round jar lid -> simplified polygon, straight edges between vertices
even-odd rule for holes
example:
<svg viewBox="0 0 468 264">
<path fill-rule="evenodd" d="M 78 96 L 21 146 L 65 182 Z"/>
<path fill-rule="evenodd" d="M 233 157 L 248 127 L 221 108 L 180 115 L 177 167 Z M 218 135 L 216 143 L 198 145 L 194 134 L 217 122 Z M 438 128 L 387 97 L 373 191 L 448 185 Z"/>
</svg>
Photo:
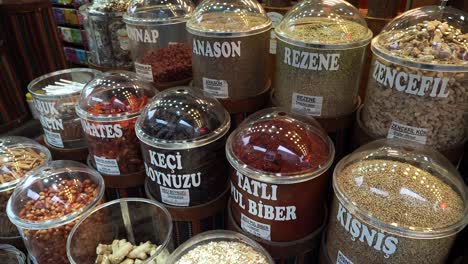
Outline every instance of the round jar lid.
<svg viewBox="0 0 468 264">
<path fill-rule="evenodd" d="M 392 139 L 393 140 L 383 139 L 367 144 L 346 157 L 337 164 L 333 177 L 333 187 L 337 197 L 344 207 L 357 217 L 387 232 L 407 237 L 418 238 L 438 238 L 451 235 L 463 229 L 468 220 L 467 191 L 458 173 L 451 163 L 436 151 L 425 146 L 407 141 Z"/>
<path fill-rule="evenodd" d="M 387 24 L 379 35 L 374 38 L 371 45 L 372 51 L 390 61 L 409 66 L 431 70 L 450 71 L 468 71 L 468 13 L 462 11 L 451 7 L 429 6 L 422 7 L 410 10 L 397 17 Z"/>
<path fill-rule="evenodd" d="M 282 40 L 299 46 L 314 47 L 319 48 L 342 49 L 367 45 L 370 41 L 372 37 L 372 31 L 368 28 L 365 20 L 361 15 L 359 10 L 344 0 L 304 0 L 295 5 L 284 17 L 275 30 L 277 37 Z"/>
<path fill-rule="evenodd" d="M 85 165 L 74 161 L 52 161 L 26 174 L 23 180 L 19 183 L 8 202 L 7 207 L 7 214 L 11 222 L 17 226 L 26 229 L 46 229 L 55 227 L 70 223 L 91 208 L 95 206 L 102 197 L 104 193 L 104 181 L 102 177 L 98 172 L 91 169 Z"/>
<path fill-rule="evenodd" d="M 194 4 L 189 0 L 132 0 L 124 17 L 125 23 L 133 25 L 167 24 L 182 22 L 185 22 L 190 16 L 194 9 Z"/>
<path fill-rule="evenodd" d="M 23 137 L 12 136 L 10 137 L 0 137 L 0 192 L 8 191 L 14 188 L 27 172 L 43 165 L 52 159 L 50 151 L 46 147 L 31 139 Z"/>
<path fill-rule="evenodd" d="M 278 108 L 263 109 L 247 118 L 229 137 L 226 146 L 227 159 L 235 169 L 244 174 L 264 182 L 283 183 L 295 183 L 305 181 L 320 175 L 330 167 L 333 161 L 334 153 L 334 148 L 333 144 L 325 132 L 315 120 L 304 116 L 288 112 Z"/>
<path fill-rule="evenodd" d="M 81 92 L 80 98 L 76 106 L 76 112 L 81 118 L 96 121 L 106 122 L 123 120 L 137 116 L 143 109 L 147 103 L 158 91 L 148 83 L 137 79 L 136 74 L 132 72 L 120 71 L 111 71 L 103 74 L 90 81 Z"/>
<path fill-rule="evenodd" d="M 97 15 L 117 16 L 121 16 L 126 11 L 130 4 L 131 0 L 94 0 L 87 10 L 90 14 Z"/>
<path fill-rule="evenodd" d="M 203 35 L 216 37 L 231 36 L 241 36 L 259 33 L 271 29 L 271 22 L 261 5 L 256 0 L 207 0 L 202 2 L 198 5 L 189 21 L 187 23 L 187 30 L 192 33 L 198 35 Z"/>
<path fill-rule="evenodd" d="M 136 127 L 136 131 L 138 138 L 146 144 L 165 149 L 184 149 L 203 146 L 220 138 L 226 134 L 230 127 L 230 118 L 229 114 L 217 100 L 213 98 L 205 96 L 202 92 L 188 87 L 176 87 L 163 91 L 157 95 L 143 112 L 137 122 Z"/>
</svg>

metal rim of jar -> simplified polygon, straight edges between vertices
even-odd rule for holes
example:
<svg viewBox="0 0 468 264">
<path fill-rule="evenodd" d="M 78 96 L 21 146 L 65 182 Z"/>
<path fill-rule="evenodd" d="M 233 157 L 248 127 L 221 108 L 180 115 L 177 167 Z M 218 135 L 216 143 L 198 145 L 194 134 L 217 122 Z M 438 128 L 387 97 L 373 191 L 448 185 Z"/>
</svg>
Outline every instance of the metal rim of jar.
<svg viewBox="0 0 468 264">
<path fill-rule="evenodd" d="M 99 192 L 95 199 L 87 205 L 71 213 L 59 218 L 56 218 L 39 222 L 37 221 L 33 221 L 25 220 L 16 215 L 13 211 L 12 204 L 12 198 L 10 198 L 8 202 L 6 211 L 10 221 L 18 227 L 24 229 L 37 230 L 48 229 L 57 227 L 62 226 L 74 221 L 79 218 L 85 213 L 92 208 L 101 200 L 104 195 L 105 188 L 104 181 L 101 175 L 96 171 L 90 169 L 86 167 L 66 167 L 68 168 L 56 169 L 53 174 L 50 174 L 37 178 L 38 180 L 42 180 L 64 173 L 69 173 L 72 168 L 74 173 L 79 172 L 87 174 L 94 178 L 97 182 L 96 184 L 99 189 Z M 25 181 L 26 177 L 22 177 L 20 184 Z"/>
<path fill-rule="evenodd" d="M 136 26 L 149 26 L 168 25 L 186 23 L 189 18 L 190 18 L 191 14 L 187 14 L 183 16 L 179 17 L 164 19 L 147 19 L 135 18 L 131 16 L 127 13 L 126 12 L 123 16 L 123 20 L 127 25 Z"/>
<path fill-rule="evenodd" d="M 314 42 L 305 42 L 297 40 L 287 37 L 284 33 L 279 31 L 278 27 L 275 27 L 275 33 L 277 38 L 282 41 L 289 44 L 300 47 L 311 48 L 331 50 L 342 50 L 358 48 L 364 47 L 368 45 L 372 40 L 373 34 L 371 30 L 367 28 L 368 32 L 368 37 L 364 39 L 357 41 L 349 43 L 339 44 L 330 44 Z"/>
<path fill-rule="evenodd" d="M 374 55 L 395 64 L 397 64 L 408 67 L 415 68 L 423 70 L 445 72 L 468 72 L 468 63 L 464 65 L 453 65 L 433 64 L 418 62 L 409 59 L 405 59 L 400 57 L 391 55 L 382 50 L 378 47 L 377 42 L 380 36 L 380 35 L 374 38 L 371 43 L 371 49 Z"/>
<path fill-rule="evenodd" d="M 261 171 L 250 166 L 239 160 L 236 156 L 233 151 L 231 142 L 235 134 L 239 131 L 238 128 L 232 132 L 227 141 L 226 146 L 226 153 L 227 159 L 233 168 L 246 176 L 262 182 L 276 184 L 295 184 L 311 180 L 321 176 L 330 168 L 334 161 L 335 151 L 334 145 L 329 136 L 323 137 L 316 128 L 308 128 L 311 132 L 318 136 L 328 145 L 329 153 L 328 161 L 316 170 L 311 172 L 312 171 L 293 173 L 274 173 Z"/>
<path fill-rule="evenodd" d="M 191 238 L 187 241 L 182 244 L 176 249 L 172 253 L 166 263 L 175 263 L 177 261 L 191 250 L 195 248 L 208 242 L 222 241 L 231 242 L 237 242 L 245 244 L 249 246 L 253 249 L 259 253 L 264 256 L 269 264 L 273 264 L 275 263 L 270 254 L 258 243 L 252 239 L 240 233 L 228 230 L 214 230 L 210 231 L 206 231 Z"/>
<path fill-rule="evenodd" d="M 71 255 L 70 256 L 71 239 L 78 228 L 86 219 L 94 213 L 113 204 L 125 202 L 140 202 L 144 203 L 151 204 L 159 208 L 165 215 L 168 220 L 168 233 L 163 244 L 159 245 L 155 253 L 147 259 L 146 258 L 145 263 L 149 263 L 157 257 L 168 245 L 171 240 L 172 236 L 173 225 L 172 218 L 168 210 L 160 203 L 154 200 L 143 198 L 119 198 L 100 205 L 85 213 L 73 227 L 70 232 L 67 238 L 66 247 L 67 257 L 70 263 L 76 263 Z"/>
<path fill-rule="evenodd" d="M 210 31 L 205 31 L 191 27 L 187 21 L 187 23 L 186 28 L 189 33 L 195 35 L 203 37 L 224 38 L 228 38 L 245 37 L 259 34 L 267 32 L 271 30 L 272 26 L 272 22 L 268 19 L 268 23 L 259 28 L 250 31 L 240 32 L 222 32 L 214 30 Z"/>
<path fill-rule="evenodd" d="M 51 95 L 36 93 L 36 91 L 40 89 L 33 90 L 33 86 L 42 81 L 48 78 L 59 75 L 63 74 L 84 73 L 94 74 L 94 77 L 91 78 L 88 82 L 101 73 L 102 72 L 94 69 L 84 68 L 72 68 L 70 69 L 60 70 L 43 75 L 31 81 L 28 85 L 28 91 L 35 97 L 42 99 L 57 99 L 68 98 L 74 96 L 79 96 L 81 92 L 77 92 L 60 95 Z"/>
<path fill-rule="evenodd" d="M 356 153 L 347 155 L 336 164 L 333 174 L 332 185 L 335 196 L 349 212 L 361 220 L 389 233 L 412 239 L 440 239 L 454 235 L 464 229 L 464 228 L 468 223 L 468 207 L 466 203 L 467 197 L 466 198 L 467 191 L 465 186 L 464 189 L 455 190 L 460 194 L 460 197 L 463 201 L 465 206 L 463 215 L 459 221 L 449 226 L 435 229 L 431 228 L 427 228 L 420 230 L 413 230 L 400 228 L 400 227 L 383 222 L 377 218 L 372 216 L 372 214 L 358 208 L 358 206 L 348 199 L 339 187 L 337 183 L 338 172 L 341 172 L 345 165 L 351 164 L 366 156 L 370 153 L 367 151 L 359 153 L 358 157 L 355 156 L 355 160 L 350 160 L 351 156 L 356 155 Z M 458 184 L 453 184 L 457 187 L 462 186 Z M 460 184 L 466 185 L 460 181 Z"/>
</svg>

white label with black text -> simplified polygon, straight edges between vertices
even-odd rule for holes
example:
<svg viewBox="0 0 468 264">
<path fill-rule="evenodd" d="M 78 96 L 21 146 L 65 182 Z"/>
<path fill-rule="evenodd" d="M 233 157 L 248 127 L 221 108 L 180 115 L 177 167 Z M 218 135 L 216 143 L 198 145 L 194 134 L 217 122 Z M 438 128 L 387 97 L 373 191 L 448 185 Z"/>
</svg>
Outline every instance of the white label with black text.
<svg viewBox="0 0 468 264">
<path fill-rule="evenodd" d="M 44 133 L 46 141 L 51 145 L 57 147 L 62 148 L 64 147 L 63 142 L 59 133 L 52 132 L 44 129 Z"/>
<path fill-rule="evenodd" d="M 317 96 L 309 96 L 297 93 L 293 93 L 292 98 L 292 110 L 294 111 L 303 113 L 312 116 L 321 116 L 322 107 L 323 103 L 323 97 Z"/>
<path fill-rule="evenodd" d="M 346 257 L 341 251 L 338 251 L 337 260 L 336 259 L 336 264 L 353 264 L 353 262 Z"/>
<path fill-rule="evenodd" d="M 393 121 L 389 129 L 388 133 L 387 138 L 394 138 L 403 139 L 415 142 L 422 144 L 426 144 L 427 139 L 428 129 L 415 127 L 402 124 Z"/>
<path fill-rule="evenodd" d="M 189 206 L 190 200 L 189 190 L 187 189 L 173 189 L 160 186 L 160 189 L 162 202 L 170 205 L 177 206 Z"/>
<path fill-rule="evenodd" d="M 241 228 L 247 232 L 251 234 L 269 241 L 271 241 L 271 229 L 270 225 L 260 223 L 250 218 L 243 214 L 241 214 Z"/>
<path fill-rule="evenodd" d="M 96 168 L 99 172 L 110 175 L 120 175 L 120 171 L 118 165 L 117 160 L 113 159 L 107 159 L 102 157 L 94 156 L 95 162 L 96 164 Z"/>
<path fill-rule="evenodd" d="M 211 79 L 203 77 L 203 88 L 205 93 L 216 98 L 228 98 L 228 84 L 225 80 L 221 80 Z"/>
<path fill-rule="evenodd" d="M 270 32 L 270 54 L 276 54 L 276 50 L 277 44 L 276 35 L 274 31 L 274 29 L 280 22 L 283 18 L 283 15 L 279 13 L 275 12 L 268 12 L 267 15 L 270 19 L 272 22 L 272 29 Z"/>
<path fill-rule="evenodd" d="M 135 62 L 135 69 L 137 77 L 138 78 L 144 81 L 152 82 L 155 80 L 153 79 L 152 66 L 150 65 L 142 64 Z"/>
</svg>

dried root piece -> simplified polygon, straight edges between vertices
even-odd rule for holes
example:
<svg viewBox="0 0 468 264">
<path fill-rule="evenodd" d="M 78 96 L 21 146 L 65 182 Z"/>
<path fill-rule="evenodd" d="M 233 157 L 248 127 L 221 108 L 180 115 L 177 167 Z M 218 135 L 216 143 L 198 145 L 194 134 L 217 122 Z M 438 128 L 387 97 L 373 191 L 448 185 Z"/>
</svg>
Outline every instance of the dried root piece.
<svg viewBox="0 0 468 264">
<path fill-rule="evenodd" d="M 133 245 L 125 239 L 120 240 L 114 240 L 111 245 L 99 244 L 96 249 L 97 257 L 95 263 L 98 264 L 141 264 L 151 256 L 156 253 L 158 246 L 153 244 L 148 241 L 137 246 Z M 169 251 L 163 250 L 152 263 L 156 264 L 165 262 L 169 255 Z"/>
</svg>

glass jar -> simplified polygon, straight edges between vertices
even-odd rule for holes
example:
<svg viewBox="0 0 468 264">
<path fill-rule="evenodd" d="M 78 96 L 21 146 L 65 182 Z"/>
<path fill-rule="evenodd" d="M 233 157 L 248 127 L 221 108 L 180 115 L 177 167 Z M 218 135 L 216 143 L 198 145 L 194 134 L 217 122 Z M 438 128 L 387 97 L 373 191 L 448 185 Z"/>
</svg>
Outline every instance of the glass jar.
<svg viewBox="0 0 468 264">
<path fill-rule="evenodd" d="M 26 173 L 45 164 L 52 159 L 51 154 L 48 149 L 37 142 L 31 139 L 23 137 L 15 137 L 0 137 L 0 243 L 7 243 L 8 241 L 17 242 L 11 240 L 21 239 L 16 226 L 11 223 L 6 213 L 6 207 L 8 200 L 16 187 Z"/>
<path fill-rule="evenodd" d="M 133 0 L 130 5 L 127 12 L 124 16 L 124 22 L 126 23 L 132 57 L 135 63 L 135 68 L 138 78 L 146 81 L 153 82 L 160 85 L 179 81 L 183 81 L 187 82 L 192 76 L 191 57 L 191 48 L 188 42 L 185 26 L 194 8 L 193 2 L 186 0 L 149 0 L 143 1 L 137 0 Z"/>
<path fill-rule="evenodd" d="M 138 198 L 124 198 L 111 201 L 96 207 L 88 214 L 79 220 L 71 231 L 66 244 L 68 259 L 73 264 L 106 263 L 103 259 L 115 260 L 118 254 L 118 250 L 127 247 L 127 252 L 120 255 L 122 259 L 120 262 L 115 261 L 115 263 L 134 263 L 130 260 L 140 260 L 140 263 L 165 263 L 173 249 L 172 240 L 172 223 L 171 216 L 162 204 L 146 199 Z M 93 229 L 93 236 L 88 236 Z"/>
<path fill-rule="evenodd" d="M 88 142 L 89 153 L 91 157 L 91 163 L 99 172 L 109 176 L 114 175 L 116 176 L 138 172 L 143 170 L 143 164 L 137 137 L 135 135 L 135 123 L 140 113 L 148 102 L 157 92 L 149 83 L 138 80 L 135 73 L 123 71 L 110 71 L 94 79 L 86 85 L 76 106 L 76 111 L 81 120 L 82 126 Z"/>
<path fill-rule="evenodd" d="M 373 39 L 371 46 L 373 57 L 362 116 L 363 125 L 375 137 L 400 138 L 426 144 L 439 150 L 449 149 L 463 142 L 467 136 L 466 128 L 468 124 L 465 116 L 468 111 L 468 61 L 467 44 L 468 24 L 466 20 L 468 13 L 449 7 L 427 6 L 408 11 L 391 21 L 378 36 Z"/>
<path fill-rule="evenodd" d="M 269 51 L 269 45 L 271 22 L 260 4 L 254 0 L 207 0 L 199 4 L 187 24 L 187 30 L 192 43 L 193 86 L 202 89 L 207 94 L 219 98 L 236 100 L 250 98 L 260 94 L 267 89 L 269 79 L 267 70 Z"/>
<path fill-rule="evenodd" d="M 171 255 L 167 263 L 181 264 L 184 263 L 199 263 L 207 258 L 213 263 L 227 263 L 248 264 L 252 263 L 261 264 L 274 264 L 275 262 L 264 248 L 256 242 L 248 237 L 236 232 L 224 230 L 213 230 L 196 235 L 177 248 Z"/>
<path fill-rule="evenodd" d="M 27 259 L 24 253 L 19 250 L 13 246 L 6 244 L 0 244 L 0 263 L 9 264 L 26 264 Z"/>
<path fill-rule="evenodd" d="M 92 4 L 84 6 L 80 8 L 80 13 L 83 17 L 83 24 L 87 35 L 90 51 L 90 57 L 89 62 L 98 66 L 113 67 L 129 67 L 133 64 L 130 55 L 130 46 L 126 28 L 123 19 L 123 15 L 127 9 L 131 0 L 95 0 Z"/>
<path fill-rule="evenodd" d="M 372 37 L 372 33 L 358 9 L 343 0 L 306 0 L 297 4 L 288 12 L 280 23 L 275 29 L 277 44 L 275 82 L 275 101 L 278 106 L 289 108 L 293 111 L 316 117 L 337 117 L 352 113 L 357 105 L 360 78 L 363 67 L 366 48 Z"/>
<path fill-rule="evenodd" d="M 467 225 L 468 221 L 467 189 L 453 165 L 439 153 L 423 145 L 404 140 L 394 139 L 381 139 L 365 145 L 343 159 L 336 166 L 333 177 L 333 186 L 335 193 L 328 229 L 327 240 L 328 255 L 333 262 L 362 263 L 445 263 L 457 233 Z"/>
<path fill-rule="evenodd" d="M 328 170 L 332 164 L 334 156 L 334 147 L 332 142 L 325 132 L 316 121 L 308 117 L 292 113 L 279 108 L 271 108 L 262 110 L 250 116 L 235 130 L 231 133 L 226 144 L 226 155 L 232 167 L 230 175 L 231 179 L 231 208 L 234 219 L 243 230 L 256 236 L 269 241 L 283 242 L 297 240 L 305 237 L 317 229 L 323 222 L 323 206 L 326 202 L 326 192 L 328 180 Z"/>
<path fill-rule="evenodd" d="M 73 68 L 71 69 L 61 70 L 44 75 L 35 79 L 29 83 L 28 90 L 32 95 L 35 108 L 39 114 L 39 118 L 44 132 L 44 140 L 49 145 L 58 148 L 74 148 L 85 147 L 86 143 L 79 119 L 75 112 L 75 104 L 79 97 L 81 91 L 88 82 L 101 73 L 96 70 L 85 68 Z"/>
<path fill-rule="evenodd" d="M 93 208 L 101 199 L 104 193 L 104 181 L 99 173 L 80 163 L 72 161 L 51 161 L 41 167 L 29 172 L 16 188 L 8 202 L 6 211 L 11 222 L 15 224 L 23 238 L 24 243 L 31 257 L 33 263 L 39 264 L 48 263 L 67 263 L 66 242 L 69 233 L 78 219 Z M 93 235 L 94 230 L 90 230 L 89 236 Z"/>
<path fill-rule="evenodd" d="M 227 187 L 228 175 L 224 147 L 230 125 L 230 115 L 217 100 L 206 96 L 202 92 L 186 87 L 175 87 L 159 93 L 143 112 L 136 125 L 136 132 L 141 144 L 146 174 L 148 178 L 147 184 L 149 193 L 158 201 L 169 205 L 185 207 L 203 204 L 217 198 Z"/>
</svg>

